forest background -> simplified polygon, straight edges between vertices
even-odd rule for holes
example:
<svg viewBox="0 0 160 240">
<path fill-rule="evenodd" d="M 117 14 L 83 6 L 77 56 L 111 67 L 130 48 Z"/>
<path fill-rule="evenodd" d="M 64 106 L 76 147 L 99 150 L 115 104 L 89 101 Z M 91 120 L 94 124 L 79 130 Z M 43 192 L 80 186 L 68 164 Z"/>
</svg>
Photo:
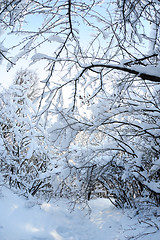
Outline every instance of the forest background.
<svg viewBox="0 0 160 240">
<path fill-rule="evenodd" d="M 27 197 L 31 195 L 41 199 L 68 198 L 73 206 L 78 203 L 86 205 L 91 198 L 107 197 L 116 207 L 121 208 L 151 208 L 158 209 L 160 202 L 160 69 L 159 61 L 160 49 L 160 0 L 129 0 L 105 1 L 91 0 L 85 1 L 63 0 L 59 1 L 45 0 L 32 1 L 28 0 L 8 0 L 0 2 L 0 31 L 1 35 L 0 52 L 1 64 L 6 65 L 7 72 L 16 71 L 18 62 L 24 67 L 18 70 L 13 79 L 12 84 L 0 92 L 0 180 L 2 185 L 7 185 Z M 1 80 L 4 84 L 7 77 Z"/>
</svg>

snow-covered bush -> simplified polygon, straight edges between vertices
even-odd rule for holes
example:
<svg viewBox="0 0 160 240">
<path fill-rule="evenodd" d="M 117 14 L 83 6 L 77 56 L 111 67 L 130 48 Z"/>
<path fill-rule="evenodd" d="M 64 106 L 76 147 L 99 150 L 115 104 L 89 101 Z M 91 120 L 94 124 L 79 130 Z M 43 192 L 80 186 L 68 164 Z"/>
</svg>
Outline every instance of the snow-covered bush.
<svg viewBox="0 0 160 240">
<path fill-rule="evenodd" d="M 143 204 L 155 204 L 157 207 L 160 203 L 160 186 L 159 143 L 159 123 L 160 117 L 158 93 L 159 86 L 154 84 L 148 89 L 143 83 L 143 81 L 138 81 L 125 92 L 121 91 L 118 98 L 114 93 L 106 95 L 99 94 L 90 105 L 87 101 L 87 109 L 84 105 L 85 111 L 78 107 L 74 112 L 61 111 L 61 116 L 49 131 L 52 136 L 53 144 L 58 146 L 61 153 L 61 158 L 58 163 L 62 166 L 60 176 L 63 184 L 59 186 L 59 193 L 63 194 L 68 197 L 72 196 L 75 202 L 83 202 L 99 195 L 109 198 L 116 207 L 136 207 L 143 202 Z M 116 92 L 121 86 L 117 85 Z"/>
<path fill-rule="evenodd" d="M 48 183 L 51 176 L 49 172 L 52 170 L 53 158 L 54 152 L 48 140 L 45 128 L 43 122 L 38 120 L 36 116 L 37 112 L 37 108 L 31 99 L 35 97 L 35 91 L 32 87 L 31 81 L 34 79 L 30 79 L 31 74 L 21 74 L 21 80 L 23 81 L 18 81 L 20 77 L 20 73 L 18 76 L 17 81 L 8 89 L 1 92 L 0 103 L 0 125 L 1 157 L 1 174 L 3 175 L 4 181 L 8 182 L 10 186 L 17 187 L 23 190 L 24 193 L 27 192 L 35 195 L 40 189 L 44 191 L 44 189 L 51 188 L 51 184 Z"/>
</svg>

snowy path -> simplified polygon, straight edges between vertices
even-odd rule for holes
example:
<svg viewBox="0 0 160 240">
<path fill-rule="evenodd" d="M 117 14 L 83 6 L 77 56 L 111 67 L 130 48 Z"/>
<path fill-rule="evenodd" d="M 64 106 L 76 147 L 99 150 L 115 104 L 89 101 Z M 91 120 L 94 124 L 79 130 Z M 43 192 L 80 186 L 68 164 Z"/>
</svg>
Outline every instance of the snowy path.
<svg viewBox="0 0 160 240">
<path fill-rule="evenodd" d="M 26 200 L 21 197 L 21 198 L 14 194 L 10 190 L 4 189 L 2 198 L 0 196 L 0 240 L 126 240 L 130 236 L 135 236 L 135 237 L 144 229 L 142 225 L 135 230 L 137 219 L 131 219 L 124 215 L 121 211 L 114 208 L 107 199 L 91 200 L 90 205 L 92 212 L 90 216 L 84 212 L 77 208 L 71 213 L 67 210 L 67 206 L 64 201 L 53 203 L 44 203 L 40 206 L 35 206 L 31 200 Z M 143 238 L 137 238 L 139 239 L 148 240 L 152 239 L 155 240 L 160 240 L 160 232 L 155 234 L 154 233 L 154 238 L 149 238 L 152 236 L 147 235 Z"/>
</svg>

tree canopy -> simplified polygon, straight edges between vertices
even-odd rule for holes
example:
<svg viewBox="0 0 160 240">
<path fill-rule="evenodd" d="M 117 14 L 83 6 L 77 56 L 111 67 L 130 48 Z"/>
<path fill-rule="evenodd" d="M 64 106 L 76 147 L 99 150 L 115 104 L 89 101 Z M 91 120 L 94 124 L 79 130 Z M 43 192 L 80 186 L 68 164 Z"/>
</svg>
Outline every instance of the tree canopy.
<svg viewBox="0 0 160 240">
<path fill-rule="evenodd" d="M 13 67 L 19 59 L 26 57 L 31 64 L 43 64 L 47 76 L 42 82 L 43 86 L 41 94 L 38 99 L 38 105 L 36 113 L 37 124 L 41 119 L 45 122 L 44 127 L 49 137 L 50 144 L 54 149 L 53 154 L 56 154 L 55 171 L 49 175 L 54 176 L 55 186 L 53 191 L 58 196 L 66 196 L 81 202 L 88 200 L 94 195 L 102 194 L 109 198 L 117 207 L 136 207 L 138 201 L 152 202 L 154 199 L 154 204 L 159 205 L 160 201 L 160 165 L 159 161 L 160 145 L 159 125 L 160 111 L 160 67 L 159 63 L 160 53 L 160 0 L 114 0 L 89 0 L 85 1 L 65 0 L 60 1 L 44 0 L 33 1 L 29 0 L 9 0 L 0 2 L 0 33 L 8 38 L 18 36 L 18 42 L 14 40 L 5 46 L 5 40 L 0 43 L 1 60 L 8 61 L 7 70 Z"/>
</svg>

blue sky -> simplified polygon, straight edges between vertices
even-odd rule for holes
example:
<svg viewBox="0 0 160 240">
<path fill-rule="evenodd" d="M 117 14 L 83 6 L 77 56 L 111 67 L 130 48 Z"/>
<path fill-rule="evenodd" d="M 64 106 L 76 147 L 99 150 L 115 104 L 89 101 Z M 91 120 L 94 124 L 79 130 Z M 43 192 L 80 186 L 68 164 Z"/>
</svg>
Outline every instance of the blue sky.
<svg viewBox="0 0 160 240">
<path fill-rule="evenodd" d="M 4 85 L 8 85 L 11 83 L 16 71 L 20 68 L 23 67 L 27 67 L 28 69 L 29 64 L 29 60 L 21 59 L 23 60 L 18 61 L 18 62 L 15 67 L 8 72 L 6 72 L 6 68 L 7 62 L 5 59 L 3 62 L 0 66 L 1 75 L 0 82 Z M 40 28 L 43 21 L 43 17 L 39 14 L 34 14 L 36 15 L 28 15 L 25 20 L 25 22 L 23 25 L 23 30 L 26 30 L 35 31 Z M 90 27 L 86 27 L 80 18 L 80 24 L 76 23 L 74 24 L 76 29 L 77 27 L 80 31 L 80 35 L 79 35 L 82 46 L 86 47 L 86 46 L 89 42 L 89 36 L 91 33 L 91 29 Z M 21 37 L 17 35 L 13 35 L 5 33 L 6 34 L 1 35 L 0 38 L 0 42 L 4 41 L 4 47 L 9 48 L 14 45 L 17 45 L 19 42 L 23 37 L 23 34 L 22 37 Z M 52 56 L 57 45 L 56 43 L 52 44 L 47 43 L 42 45 L 44 46 L 40 48 L 39 47 L 38 52 L 47 54 Z M 44 70 L 43 72 L 42 70 L 44 66 L 44 62 L 40 62 L 34 66 L 30 68 L 37 70 L 41 78 L 42 80 L 46 74 Z M 10 50 L 6 57 L 8 57 L 12 58 L 13 57 L 17 54 L 20 49 L 19 49 L 12 51 Z M 92 18 L 90 20 L 94 23 L 99 24 L 96 19 Z M 103 11 L 103 9 L 102 8 L 101 11 L 101 15 Z M 74 20 L 74 17 L 71 18 Z M 55 30 L 58 29 L 57 27 Z"/>
</svg>

